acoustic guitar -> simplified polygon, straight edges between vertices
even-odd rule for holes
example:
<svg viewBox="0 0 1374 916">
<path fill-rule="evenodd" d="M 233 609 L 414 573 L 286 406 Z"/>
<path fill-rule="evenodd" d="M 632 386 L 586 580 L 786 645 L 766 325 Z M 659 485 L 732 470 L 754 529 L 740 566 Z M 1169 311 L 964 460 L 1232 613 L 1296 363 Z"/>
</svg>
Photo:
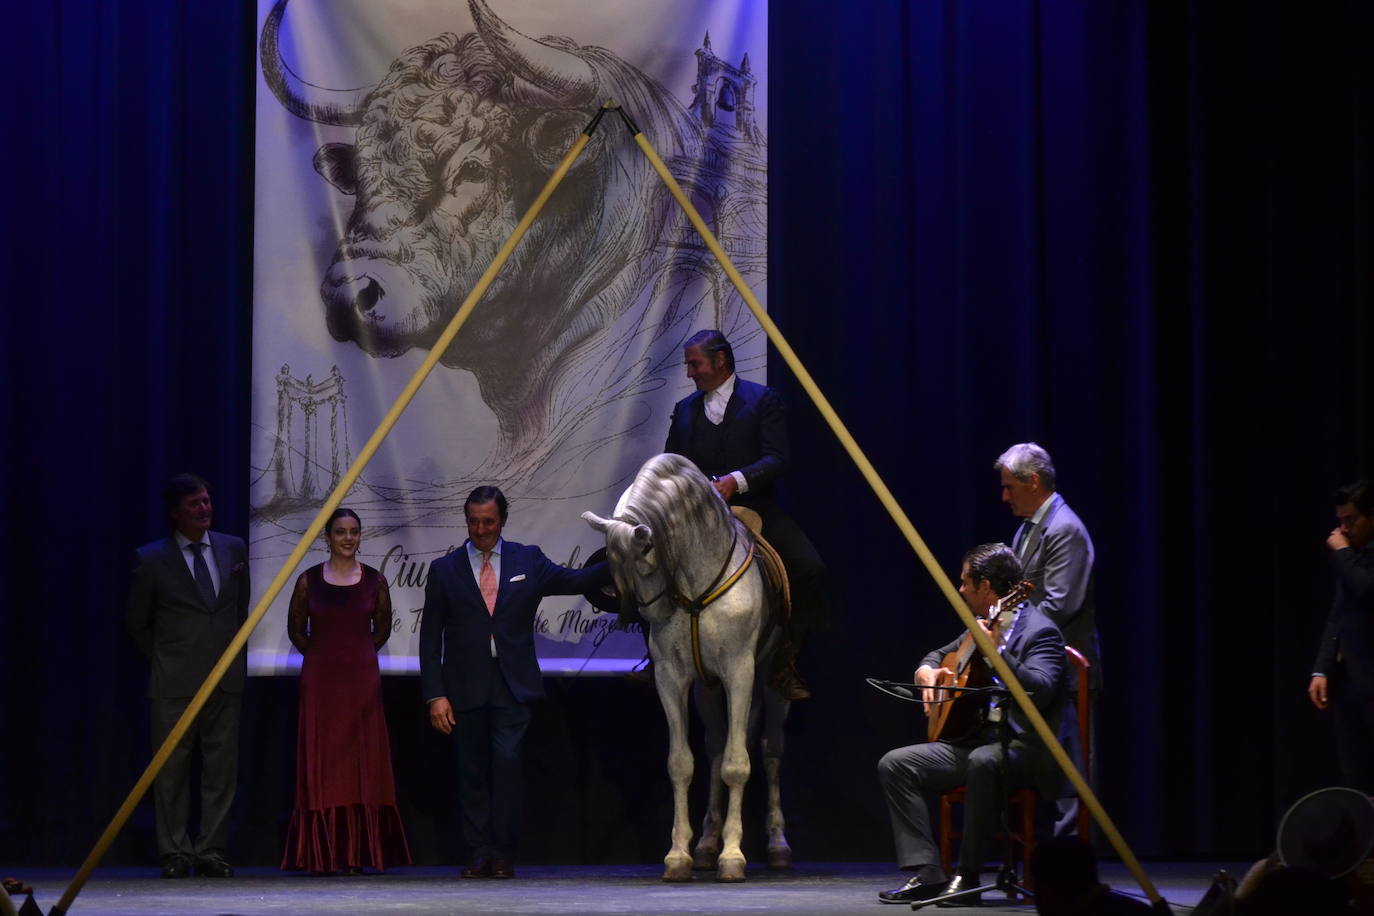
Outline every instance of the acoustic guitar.
<svg viewBox="0 0 1374 916">
<path fill-rule="evenodd" d="M 960 693 L 942 690 L 931 705 L 927 726 L 928 741 L 933 742 L 942 738 L 948 741 L 957 741 L 969 736 L 983 724 L 983 713 L 987 705 L 987 696 L 976 693 Z M 956 673 L 952 675 L 942 675 L 936 686 L 944 687 L 977 688 L 989 686 L 993 679 L 992 671 L 970 633 L 965 633 L 956 649 L 942 657 L 941 666 Z M 988 617 L 992 622 L 990 637 L 996 645 L 1000 640 L 1001 610 L 1012 609 L 1027 599 L 1034 589 L 1034 584 L 1028 580 L 1017 584 L 991 607 Z"/>
</svg>

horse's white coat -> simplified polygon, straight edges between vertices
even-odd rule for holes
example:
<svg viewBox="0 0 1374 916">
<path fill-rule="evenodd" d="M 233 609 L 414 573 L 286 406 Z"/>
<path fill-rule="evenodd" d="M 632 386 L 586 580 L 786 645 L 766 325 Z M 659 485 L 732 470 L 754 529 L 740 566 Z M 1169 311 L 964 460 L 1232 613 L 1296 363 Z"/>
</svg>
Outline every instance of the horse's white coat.
<svg viewBox="0 0 1374 916">
<path fill-rule="evenodd" d="M 607 553 L 618 591 L 642 603 L 640 613 L 651 624 L 649 646 L 655 669 L 655 682 L 669 731 L 668 770 L 675 794 L 672 844 L 665 858 L 664 881 L 684 881 L 692 878 L 691 832 L 687 795 L 695 764 L 687 739 L 688 692 L 697 676 L 693 660 L 690 617 L 679 599 L 696 600 L 710 593 L 745 562 L 754 539 L 695 465 L 683 456 L 662 453 L 645 463 L 621 498 L 611 520 L 584 511 L 583 519 L 606 536 Z M 743 881 L 745 860 L 741 847 L 741 799 L 750 771 L 747 738 L 756 683 L 755 654 L 768 617 L 766 588 L 759 563 L 753 563 L 737 581 L 699 614 L 699 638 L 702 668 L 719 682 L 702 693 L 723 693 L 725 712 L 723 748 L 713 755 L 711 799 L 697 856 L 705 861 L 718 849 L 717 880 Z M 769 776 L 769 863 L 789 864 L 776 781 L 786 701 L 773 695 L 766 703 L 782 703 L 776 726 L 765 733 L 765 767 Z M 729 791 L 723 820 L 719 813 L 722 782 Z M 715 704 L 698 697 L 704 711 Z M 708 714 L 708 747 L 713 727 Z"/>
</svg>

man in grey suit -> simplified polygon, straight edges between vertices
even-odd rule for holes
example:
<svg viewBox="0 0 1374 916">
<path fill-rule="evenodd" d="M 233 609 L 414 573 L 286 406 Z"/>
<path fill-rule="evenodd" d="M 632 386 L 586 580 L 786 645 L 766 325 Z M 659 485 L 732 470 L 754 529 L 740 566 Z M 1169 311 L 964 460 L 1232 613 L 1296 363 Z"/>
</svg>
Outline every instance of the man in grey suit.
<svg viewBox="0 0 1374 916">
<path fill-rule="evenodd" d="M 1055 468 L 1048 452 L 1035 443 L 1019 443 L 1008 448 L 994 463 L 1001 477 L 1002 499 L 1022 521 L 1011 544 L 1024 568 L 1025 576 L 1036 585 L 1032 600 L 1060 628 L 1066 643 L 1082 654 L 1089 663 L 1090 704 L 1093 710 L 1102 681 L 1095 615 L 1093 571 L 1094 547 L 1085 525 L 1057 491 Z M 1065 716 L 1058 738 L 1081 770 L 1083 762 L 1076 716 Z M 1077 819 L 1078 799 L 1060 799 L 1056 834 L 1072 833 Z M 1094 781 L 1092 773 L 1083 773 L 1090 783 Z"/>
<path fill-rule="evenodd" d="M 247 617 L 250 590 L 246 548 L 240 538 L 211 531 L 212 505 L 207 483 L 193 473 L 173 477 L 164 488 L 162 503 L 174 530 L 170 535 L 138 548 L 127 612 L 127 625 L 134 642 L 151 664 L 149 691 L 153 747 L 159 748 Z M 229 814 L 235 792 L 240 705 L 246 662 L 241 652 L 153 783 L 157 838 L 163 878 L 185 878 L 194 870 L 207 877 L 231 877 L 233 872 L 225 857 Z M 189 776 L 191 749 L 197 742 L 201 750 L 201 809 L 199 833 L 193 840 L 189 823 Z"/>
</svg>

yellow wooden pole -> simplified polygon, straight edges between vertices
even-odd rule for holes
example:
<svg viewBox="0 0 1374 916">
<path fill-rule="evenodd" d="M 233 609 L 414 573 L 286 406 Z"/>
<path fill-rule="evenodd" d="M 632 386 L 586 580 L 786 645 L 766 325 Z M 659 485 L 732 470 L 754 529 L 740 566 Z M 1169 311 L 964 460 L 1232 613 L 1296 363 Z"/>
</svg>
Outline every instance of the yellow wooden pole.
<svg viewBox="0 0 1374 916">
<path fill-rule="evenodd" d="M 1152 902 L 1161 901 L 1159 894 L 1096 797 L 990 639 L 980 626 L 915 528 L 786 340 L 753 294 L 731 260 L 646 137 L 626 118 L 638 145 L 716 258 L 754 315 L 908 541 L 985 656 L 1025 714 L 1121 858 Z"/>
<path fill-rule="evenodd" d="M 165 763 L 232 663 L 323 527 L 330 514 L 337 508 L 437 363 L 543 207 L 590 140 L 591 134 L 607 109 L 603 108 L 570 148 L 466 299 L 342 478 L 317 513 L 298 543 L 208 676 L 115 815 L 52 910 L 53 916 L 63 916 Z"/>
</svg>

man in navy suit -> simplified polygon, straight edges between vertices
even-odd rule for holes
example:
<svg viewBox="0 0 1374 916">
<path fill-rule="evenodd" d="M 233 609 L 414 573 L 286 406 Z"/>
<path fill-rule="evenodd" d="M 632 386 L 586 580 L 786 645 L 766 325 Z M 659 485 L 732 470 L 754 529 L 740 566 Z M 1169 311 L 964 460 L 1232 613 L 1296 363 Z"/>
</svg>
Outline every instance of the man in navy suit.
<svg viewBox="0 0 1374 916">
<path fill-rule="evenodd" d="M 1002 499 L 1021 522 L 1011 544 L 1023 566 L 1026 578 L 1036 585 L 1031 599 L 1060 629 L 1067 644 L 1082 654 L 1089 663 L 1090 715 L 1094 716 L 1102 678 L 1097 630 L 1095 626 L 1094 547 L 1085 525 L 1057 491 L 1056 470 L 1048 451 L 1035 443 L 1019 443 L 1008 448 L 993 465 L 1001 477 Z M 1065 716 L 1058 738 L 1081 771 L 1084 759 L 1076 716 Z M 1076 796 L 1058 799 L 1059 814 L 1055 830 L 1058 836 L 1076 832 L 1079 804 Z M 1096 781 L 1094 772 L 1082 773 L 1091 785 Z M 1089 753 L 1089 763 L 1097 758 L 1095 753 Z M 1097 729 L 1090 727 L 1090 742 Z"/>
<path fill-rule="evenodd" d="M 900 868 L 913 874 L 903 886 L 878 894 L 883 903 L 910 903 L 977 887 L 985 853 L 997 820 L 1011 790 L 1030 785 L 1052 798 L 1063 778 L 1047 748 L 1014 702 L 1008 701 L 1000 708 L 986 710 L 984 724 L 957 740 L 943 740 L 894 749 L 878 762 L 879 781 L 887 803 Z M 1055 729 L 1070 696 L 1063 637 L 1053 622 L 1030 603 L 1001 609 L 999 652 L 1051 728 Z M 1022 566 L 1011 549 L 1001 543 L 978 546 L 964 555 L 959 590 L 970 610 L 988 630 L 987 616 L 997 601 L 1022 580 Z M 963 832 L 956 876 L 947 876 L 941 867 L 925 794 L 966 786 Z M 962 636 L 924 656 L 914 679 L 924 689 L 955 673 L 942 665 L 944 657 L 959 649 Z M 1004 763 L 996 720 L 1007 715 L 1012 735 Z M 922 689 L 922 700 L 927 704 L 939 699 L 934 690 Z M 976 894 L 958 905 L 978 905 Z"/>
<path fill-rule="evenodd" d="M 159 748 L 247 617 L 250 590 L 245 543 L 239 538 L 211 531 L 212 505 L 206 481 L 191 473 L 172 478 L 163 490 L 163 505 L 174 529 L 171 535 L 138 548 L 125 622 L 136 645 L 151 663 L 150 690 L 153 747 Z M 230 809 L 235 795 L 240 708 L 245 672 L 245 656 L 240 652 L 178 747 L 173 751 L 154 783 L 156 829 L 163 878 L 185 878 L 193 870 L 207 877 L 231 877 L 233 872 L 225 857 Z M 200 834 L 193 840 L 188 830 L 190 749 L 198 742 L 202 753 Z"/>
<path fill-rule="evenodd" d="M 498 487 L 484 486 L 471 491 L 464 508 L 469 536 L 463 547 L 432 563 L 428 576 L 420 638 L 421 681 L 433 728 L 455 739 L 464 838 L 474 855 L 462 878 L 513 878 L 522 796 L 522 746 L 532 714 L 528 704 L 544 697 L 542 676 L 535 652 L 533 625 L 540 601 L 546 596 L 580 594 L 596 590 L 612 581 L 606 563 L 574 571 L 551 562 L 538 547 L 504 541 L 501 535 L 508 516 L 508 502 Z"/>
<path fill-rule="evenodd" d="M 788 643 L 770 681 L 792 700 L 811 696 L 792 666 L 806 633 L 827 625 L 830 611 L 825 565 L 806 534 L 777 503 L 773 485 L 788 467 L 789 451 L 784 403 L 776 390 L 736 377 L 733 349 L 718 329 L 700 331 L 684 343 L 684 364 L 698 391 L 678 402 L 673 411 L 664 450 L 690 458 L 712 481 L 725 502 L 757 510 L 763 522 L 763 536 L 777 551 L 788 573 L 793 609 L 784 626 Z"/>
<path fill-rule="evenodd" d="M 1374 794 L 1374 484 L 1362 480 L 1340 488 L 1335 495 L 1338 526 L 1327 536 L 1326 543 L 1337 583 L 1308 688 L 1310 700 L 1320 710 L 1331 708 L 1336 731 L 1338 755 L 1344 785 Z"/>
</svg>

